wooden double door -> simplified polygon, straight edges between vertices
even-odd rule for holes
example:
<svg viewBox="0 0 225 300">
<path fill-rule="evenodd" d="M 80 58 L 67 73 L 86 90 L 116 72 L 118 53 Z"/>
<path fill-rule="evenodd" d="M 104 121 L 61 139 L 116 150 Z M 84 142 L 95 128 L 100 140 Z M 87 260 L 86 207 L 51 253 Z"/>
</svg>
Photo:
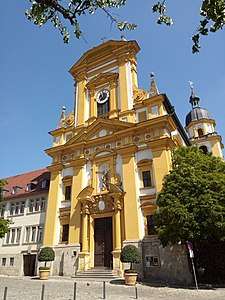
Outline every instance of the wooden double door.
<svg viewBox="0 0 225 300">
<path fill-rule="evenodd" d="M 94 221 L 94 264 L 95 267 L 103 267 L 112 268 L 112 252 L 113 248 L 112 235 L 112 220 L 111 216 L 106 218 L 102 218 L 96 219 Z"/>
</svg>

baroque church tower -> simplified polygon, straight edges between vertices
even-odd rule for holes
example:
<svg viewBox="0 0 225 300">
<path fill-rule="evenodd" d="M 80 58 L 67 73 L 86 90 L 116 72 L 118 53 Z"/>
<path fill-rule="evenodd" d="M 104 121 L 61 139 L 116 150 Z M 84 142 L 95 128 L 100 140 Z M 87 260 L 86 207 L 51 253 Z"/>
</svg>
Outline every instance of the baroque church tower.
<svg viewBox="0 0 225 300">
<path fill-rule="evenodd" d="M 224 157 L 222 152 L 223 146 L 221 137 L 215 130 L 215 125 L 216 127 L 215 121 L 211 116 L 207 109 L 200 107 L 199 103 L 201 98 L 195 94 L 192 85 L 192 91 L 189 102 L 190 102 L 192 106 L 192 110 L 188 114 L 186 117 L 186 126 L 185 128 L 192 144 L 197 145 L 202 149 L 204 153 L 212 152 L 213 155 L 219 157 Z"/>
<path fill-rule="evenodd" d="M 123 246 L 127 244 L 133 244 L 137 246 L 143 255 L 139 271 L 139 277 L 158 277 L 160 272 L 162 277 L 174 279 L 179 281 L 186 280 L 189 273 L 187 264 L 183 264 L 183 273 L 176 272 L 176 257 L 179 252 L 179 257 L 186 259 L 185 249 L 180 247 L 174 256 L 170 251 L 166 255 L 155 234 L 152 217 L 156 207 L 156 201 L 157 193 L 161 190 L 163 178 L 171 168 L 171 152 L 174 147 L 181 145 L 190 145 L 189 140 L 167 96 L 159 93 L 152 72 L 149 91 L 138 87 L 136 54 L 141 50 L 136 41 L 120 41 L 110 40 L 82 54 L 84 55 L 69 70 L 74 79 L 74 110 L 69 114 L 63 109 L 58 128 L 50 132 L 53 138 L 53 146 L 45 151 L 52 159 L 52 164 L 48 168 L 51 173 L 51 177 L 44 240 L 44 244 L 55 248 L 56 256 L 53 268 L 53 275 L 61 274 L 69 276 L 97 267 L 111 268 L 115 274 L 122 275 L 123 267 L 120 261 L 120 253 Z M 170 260 L 165 258 L 170 254 Z"/>
</svg>

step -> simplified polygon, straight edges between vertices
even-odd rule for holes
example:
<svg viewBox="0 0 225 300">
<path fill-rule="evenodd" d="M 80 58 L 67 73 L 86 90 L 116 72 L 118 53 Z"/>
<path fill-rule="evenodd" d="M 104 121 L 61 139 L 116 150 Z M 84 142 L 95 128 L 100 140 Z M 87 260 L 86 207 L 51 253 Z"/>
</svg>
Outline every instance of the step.
<svg viewBox="0 0 225 300">
<path fill-rule="evenodd" d="M 84 272 L 78 273 L 72 278 L 83 278 L 100 279 L 113 279 L 120 278 L 117 275 L 113 274 L 112 270 L 101 268 L 92 268 L 94 269 L 90 269 Z"/>
</svg>

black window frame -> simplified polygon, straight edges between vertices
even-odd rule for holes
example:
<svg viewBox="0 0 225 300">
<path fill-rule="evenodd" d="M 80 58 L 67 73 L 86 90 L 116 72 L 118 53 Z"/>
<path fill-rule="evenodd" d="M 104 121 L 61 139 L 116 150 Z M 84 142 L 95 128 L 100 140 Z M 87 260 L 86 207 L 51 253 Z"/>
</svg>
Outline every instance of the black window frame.
<svg viewBox="0 0 225 300">
<path fill-rule="evenodd" d="M 61 241 L 64 242 L 68 242 L 69 236 L 69 224 L 63 224 L 62 227 L 62 236 Z"/>
<path fill-rule="evenodd" d="M 71 185 L 66 185 L 65 188 L 65 200 L 71 200 L 71 192 L 72 188 Z"/>
<path fill-rule="evenodd" d="M 142 171 L 142 175 L 143 185 L 144 189 L 146 187 L 151 187 L 152 185 L 151 171 L 149 170 L 145 170 L 147 171 Z"/>
<path fill-rule="evenodd" d="M 146 216 L 147 224 L 147 235 L 155 235 L 156 233 L 154 228 L 154 224 L 153 215 L 148 215 Z"/>
</svg>

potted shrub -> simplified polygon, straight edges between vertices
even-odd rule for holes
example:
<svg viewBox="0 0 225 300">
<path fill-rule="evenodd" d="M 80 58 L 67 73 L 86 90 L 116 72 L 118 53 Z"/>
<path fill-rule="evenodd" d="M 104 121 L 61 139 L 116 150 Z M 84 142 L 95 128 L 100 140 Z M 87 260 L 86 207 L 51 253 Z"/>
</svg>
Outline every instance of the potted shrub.
<svg viewBox="0 0 225 300">
<path fill-rule="evenodd" d="M 45 265 L 40 267 L 39 268 L 39 278 L 43 280 L 47 280 L 49 276 L 50 271 L 50 267 L 46 265 L 48 261 L 53 261 L 55 258 L 55 254 L 54 250 L 50 247 L 44 247 L 44 249 L 43 247 L 39 253 L 38 258 L 39 263 L 40 262 L 45 262 Z"/>
<path fill-rule="evenodd" d="M 130 269 L 126 269 L 124 270 L 125 284 L 128 285 L 134 285 L 136 284 L 137 274 L 137 270 L 133 269 L 133 264 L 136 263 L 136 264 L 141 262 L 141 256 L 139 250 L 133 245 L 126 245 L 122 250 L 120 256 L 120 258 L 121 262 L 126 263 L 130 263 Z"/>
</svg>

